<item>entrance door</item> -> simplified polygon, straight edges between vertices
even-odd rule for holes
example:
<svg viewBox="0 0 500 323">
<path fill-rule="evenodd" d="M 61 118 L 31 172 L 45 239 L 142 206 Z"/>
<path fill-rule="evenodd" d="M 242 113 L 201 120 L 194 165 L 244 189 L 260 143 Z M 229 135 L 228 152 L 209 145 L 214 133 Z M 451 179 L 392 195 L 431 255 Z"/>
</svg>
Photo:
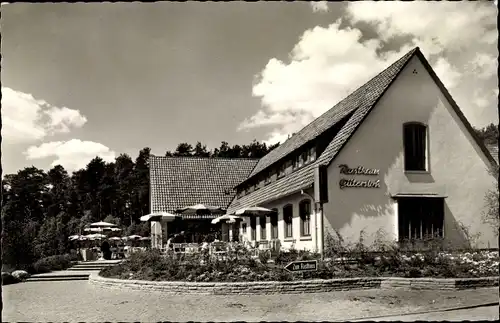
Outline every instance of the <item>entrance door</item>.
<svg viewBox="0 0 500 323">
<path fill-rule="evenodd" d="M 398 220 L 399 224 L 398 233 L 400 242 L 411 240 L 423 240 L 427 238 L 440 238 L 444 237 L 444 198 L 405 197 L 405 198 L 398 198 Z"/>
</svg>

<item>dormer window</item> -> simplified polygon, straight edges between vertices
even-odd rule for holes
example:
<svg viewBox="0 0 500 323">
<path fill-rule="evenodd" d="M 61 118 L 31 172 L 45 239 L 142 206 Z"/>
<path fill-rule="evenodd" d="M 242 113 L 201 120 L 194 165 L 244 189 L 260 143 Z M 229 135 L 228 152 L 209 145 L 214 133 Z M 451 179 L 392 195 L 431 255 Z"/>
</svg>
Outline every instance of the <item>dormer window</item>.
<svg viewBox="0 0 500 323">
<path fill-rule="evenodd" d="M 300 156 L 295 156 L 292 161 L 292 169 L 294 170 L 298 168 L 299 168 L 299 164 Z"/>
<path fill-rule="evenodd" d="M 413 122 L 404 124 L 403 129 L 404 158 L 404 163 L 405 171 L 427 171 L 427 128 L 424 124 Z"/>
<path fill-rule="evenodd" d="M 277 177 L 279 178 L 284 176 L 285 174 L 286 166 L 287 165 L 283 164 L 279 166 L 277 173 Z"/>
<path fill-rule="evenodd" d="M 316 158 L 316 154 L 315 147 L 312 147 L 309 152 L 310 152 L 309 158 L 312 163 Z"/>
</svg>

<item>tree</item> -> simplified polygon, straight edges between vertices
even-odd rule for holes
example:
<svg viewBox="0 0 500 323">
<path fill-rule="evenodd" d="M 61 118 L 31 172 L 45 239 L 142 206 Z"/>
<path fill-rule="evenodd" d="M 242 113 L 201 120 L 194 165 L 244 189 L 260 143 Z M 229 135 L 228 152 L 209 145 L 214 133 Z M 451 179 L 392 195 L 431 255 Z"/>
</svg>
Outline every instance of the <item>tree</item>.
<svg viewBox="0 0 500 323">
<path fill-rule="evenodd" d="M 481 129 L 475 129 L 475 131 L 479 138 L 487 145 L 498 145 L 499 130 L 498 125 L 494 125 L 492 122 L 490 125 Z"/>
<path fill-rule="evenodd" d="M 193 152 L 193 156 L 202 157 L 210 157 L 210 155 L 211 155 L 209 151 L 207 151 L 206 145 L 202 145 L 202 143 L 201 142 L 197 142 Z"/>
<path fill-rule="evenodd" d="M 193 148 L 191 144 L 185 143 L 180 143 L 177 147 L 175 153 L 174 151 L 173 156 L 179 157 L 188 156 L 192 156 L 193 150 Z"/>
<path fill-rule="evenodd" d="M 494 187 L 487 192 L 485 196 L 485 201 L 487 209 L 482 215 L 484 223 L 490 224 L 495 230 L 495 231 L 498 236 L 500 226 L 499 203 L 499 188 L 498 183 L 499 169 L 498 165 L 490 169 L 490 174 L 494 176 Z"/>
<path fill-rule="evenodd" d="M 131 220 L 129 225 L 133 223 L 138 221 L 140 217 L 148 213 L 149 213 L 149 164 L 150 148 L 147 147 L 141 150 L 135 162 L 134 175 L 134 187 L 133 196 L 130 207 L 128 209 L 131 214 Z"/>
</svg>

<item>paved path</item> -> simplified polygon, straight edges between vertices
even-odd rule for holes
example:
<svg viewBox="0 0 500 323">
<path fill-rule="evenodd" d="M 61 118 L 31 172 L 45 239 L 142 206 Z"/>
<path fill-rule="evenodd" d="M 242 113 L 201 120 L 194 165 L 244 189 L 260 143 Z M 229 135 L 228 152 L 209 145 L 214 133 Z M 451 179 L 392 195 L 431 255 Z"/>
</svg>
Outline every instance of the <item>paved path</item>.
<svg viewBox="0 0 500 323">
<path fill-rule="evenodd" d="M 3 286 L 4 309 L 2 315 L 3 321 L 161 321 L 284 321 L 342 321 L 356 318 L 392 315 L 422 311 L 432 307 L 440 306 L 451 307 L 466 302 L 484 303 L 498 301 L 498 288 L 493 288 L 463 291 L 436 291 L 372 290 L 290 295 L 212 296 L 177 295 L 173 296 L 155 291 L 141 291 L 109 289 L 91 285 L 88 281 L 58 282 L 32 282 Z"/>
</svg>

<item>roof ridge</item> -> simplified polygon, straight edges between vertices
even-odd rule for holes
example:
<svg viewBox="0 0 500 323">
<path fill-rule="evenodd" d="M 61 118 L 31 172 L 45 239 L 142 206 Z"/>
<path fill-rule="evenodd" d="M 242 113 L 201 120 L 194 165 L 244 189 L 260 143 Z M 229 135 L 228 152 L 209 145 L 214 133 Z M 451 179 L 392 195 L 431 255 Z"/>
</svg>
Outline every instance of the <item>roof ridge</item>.
<svg viewBox="0 0 500 323">
<path fill-rule="evenodd" d="M 310 124 L 312 124 L 315 120 L 320 118 L 336 107 L 337 105 L 346 100 L 352 96 L 359 90 L 361 89 L 367 84 L 378 77 L 383 73 L 390 69 L 390 68 L 398 63 L 402 60 L 408 55 L 412 55 L 417 52 L 415 51 L 420 51 L 419 47 L 417 46 L 395 61 L 391 64 L 389 65 L 367 81 L 357 88 L 348 94 L 347 96 L 340 100 L 333 106 L 315 119 L 301 129 L 299 132 Z"/>
<path fill-rule="evenodd" d="M 193 156 L 159 156 L 151 154 L 150 153 L 150 157 L 158 158 L 162 158 L 183 159 L 181 158 L 190 159 L 196 159 L 217 160 L 250 160 L 254 161 L 256 160 L 260 160 L 260 158 L 256 158 L 244 157 L 241 158 L 237 157 L 213 157 Z"/>
</svg>

